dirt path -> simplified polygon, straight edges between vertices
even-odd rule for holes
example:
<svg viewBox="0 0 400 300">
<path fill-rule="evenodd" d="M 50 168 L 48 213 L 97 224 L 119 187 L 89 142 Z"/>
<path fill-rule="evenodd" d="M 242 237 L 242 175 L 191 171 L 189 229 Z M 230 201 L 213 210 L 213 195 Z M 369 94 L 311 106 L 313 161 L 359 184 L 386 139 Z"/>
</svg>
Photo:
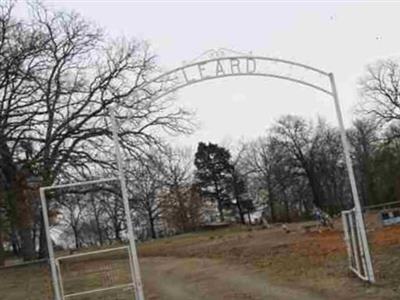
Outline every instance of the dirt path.
<svg viewBox="0 0 400 300">
<path fill-rule="evenodd" d="M 330 299 L 304 290 L 279 286 L 280 287 L 269 284 L 265 274 L 249 268 L 235 266 L 220 262 L 216 260 L 195 258 L 186 258 L 157 257 L 153 258 L 142 258 L 141 263 L 147 300 L 217 300 L 226 299 L 233 300 L 238 299 L 243 300 L 247 299 L 258 300 L 263 300 L 267 299 L 276 300 L 325 300 Z"/>
</svg>

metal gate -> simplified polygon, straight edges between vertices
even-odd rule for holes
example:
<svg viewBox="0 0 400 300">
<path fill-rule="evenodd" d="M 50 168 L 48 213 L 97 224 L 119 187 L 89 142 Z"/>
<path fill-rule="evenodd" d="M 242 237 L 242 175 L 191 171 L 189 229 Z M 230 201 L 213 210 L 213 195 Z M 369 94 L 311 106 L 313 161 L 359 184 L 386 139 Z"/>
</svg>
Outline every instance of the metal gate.
<svg viewBox="0 0 400 300">
<path fill-rule="evenodd" d="M 98 295 L 104 292 L 113 291 L 125 291 L 134 290 L 136 286 L 135 279 L 134 269 L 132 258 L 132 254 L 129 246 L 121 246 L 123 247 L 118 247 L 107 249 L 76 254 L 58 257 L 56 259 L 56 263 L 58 279 L 61 295 L 62 300 L 77 298 L 82 299 L 82 296 Z M 92 259 L 96 259 L 95 258 L 105 254 L 114 252 L 124 250 L 127 252 L 129 261 L 128 267 L 130 272 L 130 276 L 127 282 L 121 283 L 111 282 L 103 287 L 91 288 L 79 291 L 71 292 L 65 290 L 64 283 L 63 269 L 60 266 L 62 262 L 68 261 L 69 259 L 84 258 L 92 257 Z M 96 269 L 94 270 L 90 270 L 90 274 L 93 280 L 95 279 L 93 275 L 103 275 L 103 270 Z M 133 292 L 128 293 L 132 295 L 129 299 L 135 298 Z M 79 268 L 83 269 L 86 267 L 83 265 Z M 79 280 L 79 276 L 75 275 L 74 277 L 78 277 Z M 98 296 L 96 297 L 100 298 L 103 296 Z"/>
<path fill-rule="evenodd" d="M 356 274 L 360 278 L 365 281 L 373 283 L 375 282 L 374 274 L 372 266 L 371 257 L 369 251 L 368 243 L 366 238 L 365 231 L 364 224 L 362 213 L 357 213 L 356 209 L 353 209 L 345 211 L 342 211 L 342 217 L 344 233 L 344 236 L 347 248 L 349 262 L 349 266 L 350 270 Z"/>
</svg>

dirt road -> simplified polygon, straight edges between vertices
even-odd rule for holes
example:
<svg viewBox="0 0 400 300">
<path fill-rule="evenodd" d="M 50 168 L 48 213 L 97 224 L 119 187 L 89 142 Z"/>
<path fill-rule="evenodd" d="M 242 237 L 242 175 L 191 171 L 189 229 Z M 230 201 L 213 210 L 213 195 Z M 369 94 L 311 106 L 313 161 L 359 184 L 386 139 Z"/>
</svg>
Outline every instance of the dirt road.
<svg viewBox="0 0 400 300">
<path fill-rule="evenodd" d="M 268 299 L 275 300 L 327 300 L 328 298 L 304 290 L 268 284 L 268 279 L 265 273 L 260 272 L 248 267 L 230 265 L 216 260 L 195 258 L 187 258 L 156 257 L 152 258 L 142 258 L 141 263 L 147 300 L 221 300 L 225 299 L 230 300 L 243 299 L 262 300 Z"/>
</svg>

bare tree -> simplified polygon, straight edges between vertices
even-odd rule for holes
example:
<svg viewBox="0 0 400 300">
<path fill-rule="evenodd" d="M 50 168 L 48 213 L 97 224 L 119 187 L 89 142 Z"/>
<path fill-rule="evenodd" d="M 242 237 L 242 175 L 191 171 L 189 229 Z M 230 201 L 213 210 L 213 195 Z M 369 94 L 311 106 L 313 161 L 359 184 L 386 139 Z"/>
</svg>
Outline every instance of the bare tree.
<svg viewBox="0 0 400 300">
<path fill-rule="evenodd" d="M 324 196 L 324 201 L 323 206 L 335 213 L 348 206 L 350 199 L 349 181 L 348 181 L 339 131 L 335 128 L 328 125 L 325 120 L 319 119 L 318 123 L 314 126 L 313 141 L 314 146 L 313 149 L 313 162 L 317 176 L 321 186 L 321 190 Z"/>
<path fill-rule="evenodd" d="M 33 224 L 32 214 L 23 215 L 24 220 L 16 220 L 17 216 L 13 211 L 17 206 L 27 212 L 31 211 L 30 202 L 24 198 L 21 191 L 26 185 L 26 180 L 20 177 L 33 167 L 33 163 L 27 163 L 31 157 L 32 149 L 30 142 L 24 141 L 24 137 L 31 131 L 30 126 L 37 110 L 38 101 L 31 99 L 37 88 L 32 82 L 31 78 L 40 71 L 39 62 L 36 58 L 43 50 L 45 40 L 39 31 L 34 26 L 28 27 L 22 22 L 17 20 L 13 17 L 14 1 L 7 1 L 0 3 L 0 109 L 0 170 L 2 181 L 2 185 L 5 190 L 5 203 L 8 208 L 7 215 L 11 223 L 12 240 L 17 241 L 15 237 L 19 231 L 21 235 L 24 259 L 29 259 L 33 257 L 34 248 L 31 243 L 30 230 Z M 20 195 L 16 197 L 11 191 L 19 191 Z"/>
<path fill-rule="evenodd" d="M 359 80 L 359 89 L 362 97 L 361 112 L 371 116 L 380 124 L 388 124 L 393 123 L 397 124 L 400 119 L 400 64 L 398 59 L 386 59 L 384 60 L 380 60 L 368 66 L 366 70 L 366 74 Z"/>
<path fill-rule="evenodd" d="M 314 157 L 314 150 L 318 143 L 313 143 L 313 130 L 312 125 L 300 117 L 288 115 L 279 119 L 276 125 L 272 129 L 273 133 L 280 144 L 284 146 L 291 155 L 293 166 L 297 167 L 300 172 L 304 172 L 304 174 L 307 178 L 312 192 L 315 205 L 319 207 L 323 204 L 323 195 L 313 161 Z"/>
<path fill-rule="evenodd" d="M 385 156 L 390 154 L 392 146 L 396 148 L 397 141 L 400 136 L 400 63 L 398 58 L 381 59 L 367 66 L 366 71 L 364 76 L 360 78 L 358 87 L 362 98 L 360 104 L 361 107 L 360 112 L 363 119 L 359 120 L 354 123 L 355 128 L 350 132 L 350 136 L 354 149 L 354 155 L 356 163 L 356 171 L 358 174 L 358 183 L 360 188 L 362 201 L 365 204 L 385 198 L 380 196 L 380 187 L 378 183 L 382 175 L 384 177 L 383 181 L 388 182 L 392 182 L 394 174 L 382 174 L 379 169 L 384 165 Z M 381 159 L 378 169 L 374 164 Z"/>
<path fill-rule="evenodd" d="M 3 33 L 0 48 L 0 95 L 2 99 L 0 110 L 0 152 L 1 170 L 10 189 L 21 163 L 42 177 L 45 185 L 52 184 L 67 172 L 90 170 L 93 164 L 111 168 L 110 149 L 111 134 L 108 118 L 108 110 L 113 104 L 118 104 L 117 115 L 121 123 L 120 137 L 122 146 L 132 155 L 140 156 L 148 145 L 160 144 L 160 130 L 171 132 L 189 132 L 191 126 L 187 112 L 174 106 L 172 98 L 152 98 L 162 91 L 162 83 L 147 84 L 148 80 L 157 70 L 154 57 L 146 44 L 132 40 L 118 39 L 110 42 L 102 30 L 75 13 L 50 11 L 41 5 L 33 4 L 32 9 L 33 19 L 28 22 L 16 21 L 12 18 L 12 5 L 2 6 L 1 29 Z M 44 234 L 42 230 L 41 239 L 41 256 L 45 252 Z"/>
<path fill-rule="evenodd" d="M 168 147 L 159 157 L 159 171 L 161 172 L 166 191 L 163 195 L 162 199 L 162 217 L 178 231 L 183 232 L 196 229 L 200 226 L 201 220 L 201 209 L 204 204 L 204 199 L 201 198 L 199 187 L 193 185 L 193 152 L 188 148 L 176 148 Z"/>
<path fill-rule="evenodd" d="M 156 166 L 158 166 L 158 171 L 162 174 L 164 183 L 170 190 L 190 184 L 193 179 L 193 166 L 192 151 L 188 148 L 177 148 L 167 147 L 157 156 L 153 156 L 152 159 Z"/>
<path fill-rule="evenodd" d="M 266 198 L 267 203 L 258 203 L 262 206 L 268 205 L 271 222 L 277 221 L 278 217 L 278 208 L 282 202 L 286 208 L 287 218 L 289 215 L 288 211 L 289 209 L 290 196 L 289 189 L 290 187 L 294 188 L 298 175 L 298 168 L 293 163 L 292 157 L 286 148 L 272 135 L 259 138 L 255 141 L 249 143 L 244 156 L 244 165 L 249 175 L 251 186 L 258 190 L 259 198 Z"/>
<path fill-rule="evenodd" d="M 294 217 L 300 216 L 304 213 L 310 213 L 314 205 L 328 209 L 333 212 L 345 206 L 349 199 L 345 168 L 339 134 L 337 130 L 329 126 L 325 121 L 320 119 L 316 125 L 296 116 L 284 116 L 270 129 L 267 136 L 249 144 L 245 156 L 245 167 L 249 172 L 253 187 L 257 188 L 266 197 L 272 220 L 275 221 L 278 217 L 282 219 L 282 212 L 285 220 L 290 220 Z"/>
<path fill-rule="evenodd" d="M 108 229 L 104 233 L 107 235 L 109 240 L 113 239 L 118 241 L 122 241 L 122 232 L 126 230 L 125 213 L 122 198 L 115 193 L 108 193 L 108 197 L 101 202 L 105 212 L 108 221 L 104 227 Z M 109 232 L 108 228 L 112 228 L 113 232 Z"/>
<path fill-rule="evenodd" d="M 132 200 L 132 207 L 147 220 L 148 227 L 152 238 L 157 238 L 156 224 L 159 219 L 161 212 L 161 207 L 159 199 L 159 195 L 163 187 L 162 178 L 157 165 L 151 160 L 145 160 L 140 164 L 128 169 L 128 177 L 129 175 L 128 186 Z"/>
<path fill-rule="evenodd" d="M 64 216 L 63 220 L 66 224 L 72 231 L 74 238 L 74 243 L 76 249 L 80 248 L 81 244 L 81 239 L 80 234 L 85 215 L 85 211 L 87 204 L 87 197 L 85 197 L 80 193 L 72 192 L 74 193 L 68 193 L 68 191 L 58 190 L 55 194 L 55 200 L 59 206 L 60 206 Z"/>
</svg>

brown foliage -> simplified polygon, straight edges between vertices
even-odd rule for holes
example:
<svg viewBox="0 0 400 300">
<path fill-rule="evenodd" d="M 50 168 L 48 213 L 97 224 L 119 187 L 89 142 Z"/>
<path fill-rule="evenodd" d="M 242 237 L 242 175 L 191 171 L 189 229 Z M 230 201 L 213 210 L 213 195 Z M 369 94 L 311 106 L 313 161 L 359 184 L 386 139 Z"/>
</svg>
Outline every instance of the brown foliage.
<svg viewBox="0 0 400 300">
<path fill-rule="evenodd" d="M 199 188 L 194 185 L 187 187 L 179 187 L 171 190 L 167 193 L 161 196 L 162 217 L 168 226 L 180 232 L 186 232 L 198 229 L 201 225 L 203 221 L 203 209 L 204 199 L 201 197 Z"/>
</svg>

